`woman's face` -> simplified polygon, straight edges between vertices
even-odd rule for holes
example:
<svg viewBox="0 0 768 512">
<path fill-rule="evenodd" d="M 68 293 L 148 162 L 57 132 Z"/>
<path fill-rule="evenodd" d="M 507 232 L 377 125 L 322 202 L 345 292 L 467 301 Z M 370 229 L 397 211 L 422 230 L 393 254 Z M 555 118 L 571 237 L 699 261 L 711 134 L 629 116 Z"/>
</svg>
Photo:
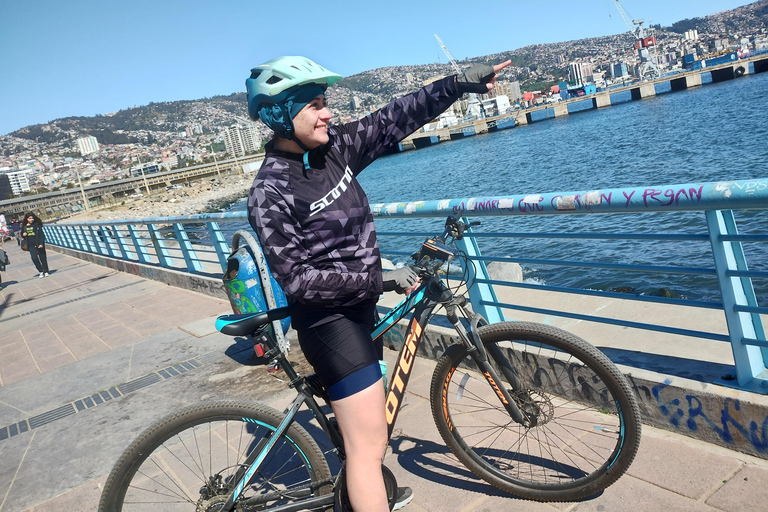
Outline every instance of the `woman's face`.
<svg viewBox="0 0 768 512">
<path fill-rule="evenodd" d="M 326 105 L 325 96 L 320 94 L 307 104 L 293 119 L 295 135 L 307 148 L 313 149 L 327 143 L 329 139 L 327 132 L 328 124 L 332 116 L 331 112 Z"/>
<path fill-rule="evenodd" d="M 28 216 L 26 219 L 26 220 L 28 224 L 32 224 L 34 221 L 34 217 L 32 216 Z"/>
</svg>

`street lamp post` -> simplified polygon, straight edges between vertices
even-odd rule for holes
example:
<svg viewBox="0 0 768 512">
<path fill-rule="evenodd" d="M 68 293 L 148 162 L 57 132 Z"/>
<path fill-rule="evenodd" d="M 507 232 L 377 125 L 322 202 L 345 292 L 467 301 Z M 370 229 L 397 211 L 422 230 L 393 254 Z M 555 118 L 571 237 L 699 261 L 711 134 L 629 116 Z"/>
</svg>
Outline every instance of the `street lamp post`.
<svg viewBox="0 0 768 512">
<path fill-rule="evenodd" d="M 145 186 L 148 198 L 151 195 L 147 180 L 144 171 L 143 164 L 140 157 L 141 156 L 137 157 L 138 160 L 141 173 Z"/>
<path fill-rule="evenodd" d="M 212 155 L 214 160 L 217 173 L 217 174 L 220 180 L 221 178 L 221 176 L 220 171 L 213 147 L 213 145 L 211 145 L 211 149 Z"/>
<path fill-rule="evenodd" d="M 82 184 L 80 175 L 77 166 L 75 166 L 75 170 L 78 181 L 78 182 L 82 195 L 86 212 L 90 211 L 88 200 L 84 191 L 84 188 Z"/>
</svg>

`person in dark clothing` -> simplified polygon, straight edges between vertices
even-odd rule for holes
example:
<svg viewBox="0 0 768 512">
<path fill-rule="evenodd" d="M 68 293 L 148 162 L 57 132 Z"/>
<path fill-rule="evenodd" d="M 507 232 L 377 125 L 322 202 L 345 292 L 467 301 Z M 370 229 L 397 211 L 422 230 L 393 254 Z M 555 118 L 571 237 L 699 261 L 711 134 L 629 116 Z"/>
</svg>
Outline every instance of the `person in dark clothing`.
<svg viewBox="0 0 768 512">
<path fill-rule="evenodd" d="M 13 236 L 17 239 L 17 245 L 21 245 L 21 224 L 17 218 L 13 217 L 10 224 L 10 227 L 13 232 Z"/>
<path fill-rule="evenodd" d="M 6 271 L 6 266 L 10 264 L 10 262 L 7 253 L 4 251 L 2 242 L 0 242 L 0 290 L 2 287 L 2 276 L 1 272 Z"/>
<path fill-rule="evenodd" d="M 45 246 L 45 237 L 42 222 L 32 211 L 25 215 L 22 230 L 22 237 L 24 237 L 32 260 L 39 273 L 38 277 L 43 278 L 49 276 L 49 271 Z"/>
<path fill-rule="evenodd" d="M 356 176 L 375 160 L 413 132 L 442 113 L 466 92 L 490 92 L 496 73 L 511 62 L 493 66 L 475 66 L 459 76 L 451 75 L 394 101 L 361 120 L 330 127 L 331 114 L 326 105 L 325 89 L 342 77 L 303 57 L 280 57 L 253 69 L 247 83 L 250 118 L 262 120 L 276 133 L 267 145 L 265 158 L 249 192 L 248 219 L 259 238 L 274 277 L 285 291 L 301 348 L 322 383 L 326 386 L 334 414 L 344 438 L 348 495 L 354 511 L 376 512 L 389 510 L 380 467 L 388 441 L 384 394 L 379 363 L 384 347 L 374 345 L 370 332 L 376 313 L 375 304 L 382 291 L 412 292 L 418 286 L 416 274 L 408 267 L 382 274 L 381 260 L 370 206 Z M 409 488 L 399 488 L 395 510 L 407 504 L 412 494 Z"/>
</svg>

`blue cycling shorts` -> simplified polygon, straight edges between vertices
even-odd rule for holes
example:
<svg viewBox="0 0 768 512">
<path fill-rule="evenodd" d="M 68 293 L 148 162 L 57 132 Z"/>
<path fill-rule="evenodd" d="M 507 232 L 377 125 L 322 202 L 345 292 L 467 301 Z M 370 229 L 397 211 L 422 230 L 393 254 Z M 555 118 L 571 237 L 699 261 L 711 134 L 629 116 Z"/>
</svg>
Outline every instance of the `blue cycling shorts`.
<svg viewBox="0 0 768 512">
<path fill-rule="evenodd" d="M 327 388 L 330 400 L 337 400 L 353 395 L 378 381 L 382 377 L 378 361 L 383 358 L 383 345 L 381 341 L 374 343 L 370 334 L 376 315 L 374 306 L 361 311 L 347 312 L 343 316 L 310 328 L 297 330 L 300 346 L 307 360 L 313 367 L 321 383 Z"/>
</svg>

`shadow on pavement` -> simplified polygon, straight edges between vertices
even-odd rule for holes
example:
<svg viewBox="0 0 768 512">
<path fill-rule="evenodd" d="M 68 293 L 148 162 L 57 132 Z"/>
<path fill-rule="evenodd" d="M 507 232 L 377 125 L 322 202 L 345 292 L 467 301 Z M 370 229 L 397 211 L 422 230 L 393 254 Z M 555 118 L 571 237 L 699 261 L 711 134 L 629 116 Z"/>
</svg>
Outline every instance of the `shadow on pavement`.
<svg viewBox="0 0 768 512">
<path fill-rule="evenodd" d="M 252 339 L 241 337 L 235 337 L 234 339 L 235 343 L 227 348 L 224 354 L 234 361 L 245 366 L 256 366 L 265 365 L 269 363 L 268 359 L 261 357 L 257 357 L 254 352 L 254 347 Z"/>
<path fill-rule="evenodd" d="M 389 444 L 392 448 L 400 466 L 405 470 L 424 479 L 445 486 L 470 491 L 489 496 L 495 496 L 524 501 L 530 501 L 507 493 L 481 480 L 459 462 L 445 445 L 406 436 L 400 436 L 391 439 Z M 602 490 L 601 492 L 590 497 L 579 501 L 589 501 L 603 494 Z M 406 441 L 409 445 L 407 449 L 401 449 L 400 445 Z M 415 446 L 410 446 L 411 442 Z"/>
<path fill-rule="evenodd" d="M 2 319 L 3 314 L 6 308 L 10 306 L 10 301 L 14 294 L 15 293 L 11 292 L 6 295 L 5 296 L 0 303 L 0 319 Z M 14 282 L 16 281 L 11 281 L 2 285 L 4 287 L 8 284 L 16 283 Z"/>
<path fill-rule="evenodd" d="M 32 301 L 43 298 L 50 297 L 76 289 L 81 286 L 97 282 L 121 273 L 116 271 L 112 273 L 99 276 L 58 288 L 50 292 L 37 295 L 22 299 L 17 302 L 9 303 L 8 306 L 17 306 Z M 37 274 L 32 278 L 36 278 Z"/>
</svg>

